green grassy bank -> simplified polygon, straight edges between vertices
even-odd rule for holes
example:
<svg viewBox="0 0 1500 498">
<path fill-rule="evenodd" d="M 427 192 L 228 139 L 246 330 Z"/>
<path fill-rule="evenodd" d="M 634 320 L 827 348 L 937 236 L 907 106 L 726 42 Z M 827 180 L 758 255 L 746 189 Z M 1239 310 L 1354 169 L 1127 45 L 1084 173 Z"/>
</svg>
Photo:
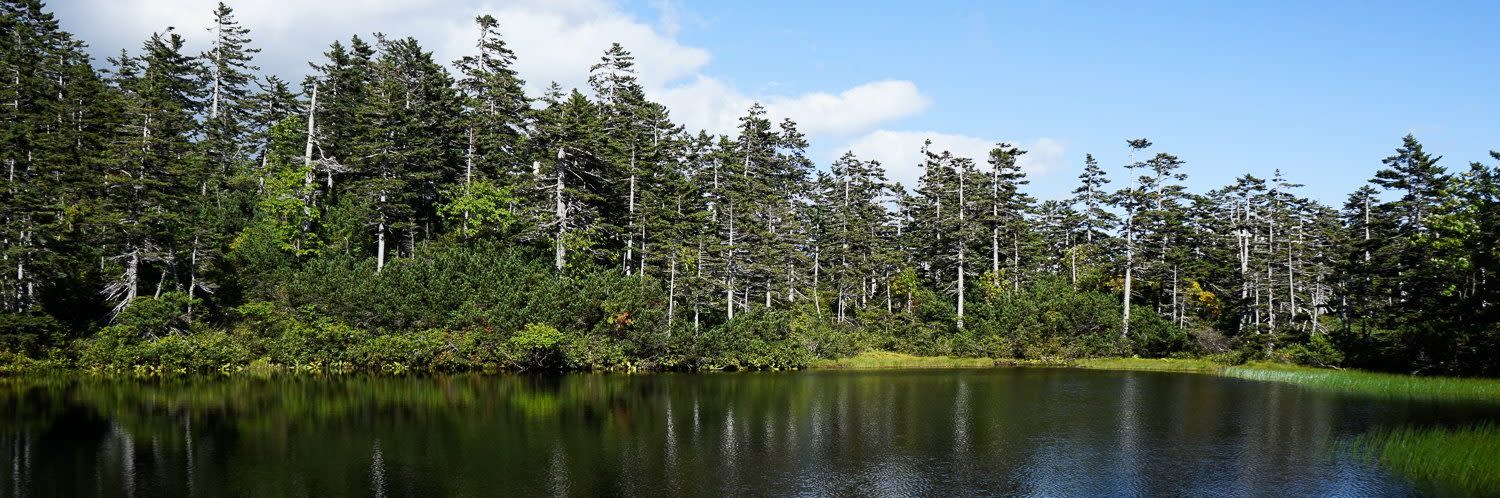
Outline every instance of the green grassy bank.
<svg viewBox="0 0 1500 498">
<path fill-rule="evenodd" d="M 988 358 L 980 358 L 937 356 L 922 356 L 886 351 L 866 351 L 853 356 L 835 359 L 817 359 L 808 366 L 815 369 L 888 369 L 911 368 L 982 368 L 1000 366 L 1004 361 Z"/>
<path fill-rule="evenodd" d="M 853 356 L 835 359 L 821 359 L 809 364 L 810 369 L 888 369 L 911 368 L 981 368 L 1007 366 L 1068 367 L 1109 370 L 1188 372 L 1214 373 L 1224 369 L 1223 364 L 1203 359 L 1151 358 L 1096 358 L 1061 360 L 957 357 L 943 356 L 922 356 L 886 351 L 866 351 Z"/>
</svg>

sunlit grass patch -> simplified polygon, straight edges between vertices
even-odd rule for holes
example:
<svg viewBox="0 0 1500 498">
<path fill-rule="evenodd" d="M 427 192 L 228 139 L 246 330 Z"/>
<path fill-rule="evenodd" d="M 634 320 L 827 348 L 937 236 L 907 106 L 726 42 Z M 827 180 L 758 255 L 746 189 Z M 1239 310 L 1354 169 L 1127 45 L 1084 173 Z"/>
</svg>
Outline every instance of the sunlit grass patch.
<svg viewBox="0 0 1500 498">
<path fill-rule="evenodd" d="M 1356 439 L 1353 449 L 1358 455 L 1375 460 L 1381 465 L 1403 475 L 1424 486 L 1429 486 L 1444 495 L 1475 496 L 1488 496 L 1500 489 L 1500 428 L 1492 424 L 1464 428 L 1405 428 L 1368 434 Z"/>
<path fill-rule="evenodd" d="M 1380 373 L 1352 370 L 1335 370 L 1270 363 L 1251 363 L 1246 365 L 1227 367 L 1222 373 L 1227 376 L 1251 380 L 1291 383 L 1317 389 L 1396 398 L 1461 399 L 1479 399 L 1500 401 L 1500 379 L 1459 378 L 1451 377 L 1430 377 Z"/>
<path fill-rule="evenodd" d="M 971 368 L 992 367 L 997 365 L 997 361 L 989 358 L 970 358 L 939 356 L 918 356 L 901 353 L 882 351 L 867 351 L 851 357 L 829 360 L 819 360 L 810 365 L 813 368 L 842 369 L 914 368 Z"/>
<path fill-rule="evenodd" d="M 1079 368 L 1115 370 L 1152 371 L 1187 372 L 1217 372 L 1223 368 L 1222 364 L 1210 360 L 1191 358 L 1092 358 L 1076 360 L 1072 365 Z"/>
</svg>

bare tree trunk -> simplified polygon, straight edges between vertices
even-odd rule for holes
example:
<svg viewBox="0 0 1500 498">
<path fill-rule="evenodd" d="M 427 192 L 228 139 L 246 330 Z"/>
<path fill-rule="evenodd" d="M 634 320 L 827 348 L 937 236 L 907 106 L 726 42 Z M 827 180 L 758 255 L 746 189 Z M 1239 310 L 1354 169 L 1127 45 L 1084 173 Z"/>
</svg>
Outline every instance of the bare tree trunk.
<svg viewBox="0 0 1500 498">
<path fill-rule="evenodd" d="M 1134 245 L 1133 220 L 1134 214 L 1130 212 L 1127 216 L 1126 241 L 1126 258 L 1122 312 L 1122 337 L 1129 337 L 1133 269 Z"/>
<path fill-rule="evenodd" d="M 464 193 L 467 195 L 471 193 L 475 150 L 475 144 L 474 131 L 471 126 L 467 131 L 467 138 L 468 142 L 465 159 L 465 168 Z M 461 235 L 466 238 L 469 236 L 468 231 L 470 223 L 471 213 L 466 202 L 463 214 L 464 221 L 461 230 Z"/>
<path fill-rule="evenodd" d="M 1288 323 L 1291 324 L 1296 318 L 1297 314 L 1295 290 L 1294 254 L 1294 246 L 1288 237 L 1287 248 L 1287 279 L 1288 287 L 1287 291 L 1288 303 Z M 1301 227 L 1299 223 L 1299 240 Z"/>
<path fill-rule="evenodd" d="M 1019 234 L 1018 232 L 1014 238 L 1013 236 L 1013 246 L 1012 261 L 1013 273 L 1011 276 L 1013 292 L 1019 292 L 1019 285 L 1021 278 L 1021 273 L 1019 269 Z"/>
<path fill-rule="evenodd" d="M 636 152 L 633 143 L 632 147 L 629 166 L 630 175 L 629 179 L 628 198 L 627 227 L 628 239 L 623 262 L 624 270 L 625 274 L 629 275 L 631 271 L 631 263 L 634 257 L 633 252 L 635 241 L 634 227 L 636 222 L 635 211 L 636 187 L 636 180 L 637 176 L 635 172 Z"/>
<path fill-rule="evenodd" d="M 196 280 L 199 246 L 199 239 L 196 235 L 193 240 L 190 255 L 189 284 L 188 289 L 188 303 L 186 309 L 186 314 L 188 323 L 192 323 L 193 307 L 193 300 L 195 297 L 195 291 L 198 285 Z"/>
<path fill-rule="evenodd" d="M 140 250 L 139 248 L 132 247 L 129 253 L 124 278 L 124 297 L 120 304 L 117 305 L 114 311 L 116 315 L 135 300 L 139 294 Z"/>
<path fill-rule="evenodd" d="M 668 317 L 667 328 L 669 336 L 675 318 L 676 300 L 676 284 L 677 262 L 677 256 L 674 252 L 670 259 L 669 268 L 669 284 Z"/>
<path fill-rule="evenodd" d="M 1069 251 L 1070 255 L 1070 281 L 1072 289 L 1075 291 L 1077 290 L 1077 258 L 1078 246 L 1072 246 Z"/>
<path fill-rule="evenodd" d="M 734 224 L 734 205 L 732 201 L 728 204 L 728 226 L 729 230 L 728 245 L 726 251 L 725 278 L 726 296 L 726 311 L 728 320 L 732 320 L 734 316 L 734 273 L 733 260 L 736 234 Z"/>
<path fill-rule="evenodd" d="M 1274 284 L 1275 280 L 1273 263 L 1274 259 L 1275 245 L 1275 216 L 1276 212 L 1274 208 L 1268 215 L 1268 239 L 1266 253 L 1266 307 L 1268 319 L 1268 328 L 1274 332 L 1276 325 L 1276 312 L 1274 306 Z"/>
<path fill-rule="evenodd" d="M 313 176 L 312 157 L 315 132 L 315 112 L 317 107 L 318 87 L 318 82 L 314 79 L 309 108 L 308 106 L 306 136 L 304 150 L 304 168 L 306 169 L 304 185 L 310 185 L 313 181 Z M 331 170 L 329 175 L 329 187 L 332 188 Z"/>
<path fill-rule="evenodd" d="M 820 320 L 822 319 L 821 310 L 819 283 L 820 275 L 820 248 L 821 244 L 817 244 L 814 248 L 813 278 L 812 283 L 812 293 L 815 309 L 815 314 Z"/>
<path fill-rule="evenodd" d="M 1172 269 L 1172 280 L 1173 284 L 1172 295 L 1172 305 L 1173 317 L 1176 318 L 1177 325 L 1180 327 L 1184 325 L 1183 314 L 1179 302 L 1179 283 L 1178 285 L 1179 269 L 1175 264 Z"/>
<path fill-rule="evenodd" d="M 787 277 L 787 287 L 786 300 L 788 305 L 794 304 L 796 295 L 794 294 L 795 284 L 795 272 L 794 267 L 789 260 L 786 271 Z"/>
<path fill-rule="evenodd" d="M 695 261 L 695 276 L 694 281 L 695 287 L 702 284 L 703 262 L 703 243 L 701 238 L 698 243 Z M 693 292 L 693 315 L 694 337 L 698 335 L 700 328 L 700 311 L 701 299 L 699 291 L 696 287 Z"/>
<path fill-rule="evenodd" d="M 385 215 L 382 211 L 377 228 L 377 273 L 381 272 L 385 263 L 386 249 L 386 220 Z M 386 200 L 386 196 L 383 192 L 380 196 L 381 205 L 383 206 Z"/>
<path fill-rule="evenodd" d="M 958 202 L 959 225 L 957 241 L 957 254 L 958 258 L 957 279 L 957 327 L 962 330 L 964 326 L 965 296 L 965 241 L 963 235 L 965 221 L 965 192 L 964 171 L 958 170 L 959 181 Z"/>
<path fill-rule="evenodd" d="M 565 180 L 564 161 L 566 157 L 565 149 L 560 147 L 558 151 L 555 166 L 555 211 L 556 221 L 558 225 L 554 249 L 554 262 L 556 270 L 561 274 L 565 266 L 566 260 L 566 252 L 565 241 L 568 222 L 566 205 L 564 200 Z"/>
</svg>

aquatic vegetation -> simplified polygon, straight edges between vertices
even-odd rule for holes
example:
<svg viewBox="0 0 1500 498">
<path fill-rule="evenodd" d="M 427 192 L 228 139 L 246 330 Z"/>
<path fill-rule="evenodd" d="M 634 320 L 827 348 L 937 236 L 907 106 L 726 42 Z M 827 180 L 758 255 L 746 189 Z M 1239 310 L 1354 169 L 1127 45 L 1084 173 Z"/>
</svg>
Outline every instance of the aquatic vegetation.
<svg viewBox="0 0 1500 498">
<path fill-rule="evenodd" d="M 1223 375 L 1244 379 L 1295 384 L 1314 389 L 1337 391 L 1357 394 L 1396 398 L 1431 399 L 1475 399 L 1500 401 L 1500 379 L 1420 376 L 1381 373 L 1353 370 L 1338 370 L 1296 366 L 1272 363 L 1257 362 L 1244 365 L 1225 367 Z"/>
<path fill-rule="evenodd" d="M 1487 496 L 1500 489 L 1500 432 L 1500 426 L 1484 424 L 1458 428 L 1414 428 L 1408 427 L 1368 434 L 1357 438 L 1351 448 L 1356 454 L 1376 461 L 1380 464 L 1444 495 L 1473 496 Z"/>
</svg>

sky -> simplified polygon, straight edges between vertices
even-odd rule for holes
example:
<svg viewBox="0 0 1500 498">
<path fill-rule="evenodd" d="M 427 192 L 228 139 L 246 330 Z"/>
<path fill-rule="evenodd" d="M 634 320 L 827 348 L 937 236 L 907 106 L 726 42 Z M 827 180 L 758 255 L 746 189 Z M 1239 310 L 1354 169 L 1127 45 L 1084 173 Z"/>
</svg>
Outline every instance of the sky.
<svg viewBox="0 0 1500 498">
<path fill-rule="evenodd" d="M 1336 205 L 1372 175 L 1410 132 L 1451 170 L 1462 170 L 1500 145 L 1500 2 L 1277 1 L 1237 2 L 1032 0 L 1028 1 L 820 2 L 771 0 L 714 2 L 575 0 L 233 0 L 228 2 L 261 50 L 256 62 L 267 71 L 297 82 L 333 40 L 374 33 L 415 37 L 441 61 L 455 61 L 474 47 L 474 16 L 491 13 L 518 57 L 517 68 L 534 94 L 551 82 L 585 89 L 587 69 L 613 41 L 633 52 L 649 97 L 670 107 L 675 119 L 691 128 L 727 133 L 752 102 L 764 103 L 773 118 L 790 117 L 810 137 L 812 158 L 823 166 L 847 151 L 883 162 L 892 178 L 912 186 L 918 174 L 921 142 L 981 161 L 996 142 L 1006 141 L 1029 151 L 1021 160 L 1032 181 L 1027 191 L 1044 200 L 1067 197 L 1089 152 L 1122 184 L 1128 139 L 1142 137 L 1186 161 L 1187 186 L 1197 191 L 1221 187 L 1246 172 L 1266 179 L 1278 168 L 1311 197 Z M 197 51 L 206 46 L 215 2 L 206 0 L 52 0 L 51 6 L 67 29 L 88 42 L 98 62 L 124 48 L 135 52 L 152 32 L 175 26 Z"/>
</svg>

